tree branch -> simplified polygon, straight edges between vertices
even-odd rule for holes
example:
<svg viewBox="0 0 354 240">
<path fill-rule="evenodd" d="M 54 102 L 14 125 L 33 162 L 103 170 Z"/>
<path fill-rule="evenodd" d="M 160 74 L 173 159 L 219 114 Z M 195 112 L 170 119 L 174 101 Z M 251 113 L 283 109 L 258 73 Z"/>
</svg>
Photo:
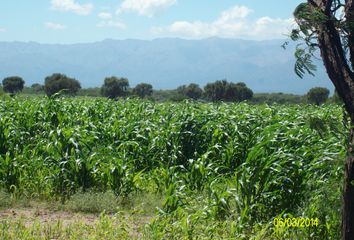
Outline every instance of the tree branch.
<svg viewBox="0 0 354 240">
<path fill-rule="evenodd" d="M 349 51 L 351 64 L 352 70 L 354 70 L 354 1 L 352 0 L 346 0 L 345 14 L 346 18 L 346 26 L 348 34 L 348 36 L 347 38 Z"/>
<path fill-rule="evenodd" d="M 345 54 L 342 44 L 339 32 L 336 29 L 335 24 L 331 21 L 327 21 L 318 29 L 319 33 L 318 38 L 318 42 L 320 46 L 321 55 L 329 77 L 332 82 L 335 86 L 339 93 L 343 94 L 342 98 L 344 102 L 347 111 L 351 114 L 351 119 L 354 119 L 354 75 L 349 66 Z"/>
<path fill-rule="evenodd" d="M 333 0 L 327 0 L 327 2 L 323 4 L 325 4 L 325 11 L 324 11 L 327 16 L 330 16 L 332 12 L 331 13 L 331 9 L 333 2 Z"/>
<path fill-rule="evenodd" d="M 317 0 L 308 0 L 308 2 L 311 6 L 315 7 L 319 7 L 319 2 L 321 1 Z"/>
<path fill-rule="evenodd" d="M 329 13 L 330 11 L 331 5 L 332 7 L 333 0 L 308 0 L 308 4 L 309 2 L 313 7 L 318 8 L 319 8 L 325 13 Z"/>
</svg>

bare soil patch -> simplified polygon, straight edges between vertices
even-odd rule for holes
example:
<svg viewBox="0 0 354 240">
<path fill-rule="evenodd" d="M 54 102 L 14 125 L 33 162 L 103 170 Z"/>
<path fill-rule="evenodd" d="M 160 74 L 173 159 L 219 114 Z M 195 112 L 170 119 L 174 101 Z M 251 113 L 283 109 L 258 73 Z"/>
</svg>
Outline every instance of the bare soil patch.
<svg viewBox="0 0 354 240">
<path fill-rule="evenodd" d="M 10 209 L 0 210 L 0 220 L 8 219 L 9 220 L 22 220 L 26 226 L 33 224 L 33 222 L 38 221 L 44 224 L 53 224 L 59 221 L 65 226 L 78 222 L 83 223 L 88 225 L 92 225 L 99 220 L 99 214 L 80 213 L 76 213 L 64 211 L 60 211 L 47 209 L 43 208 L 8 208 Z M 124 219 L 128 222 L 126 223 L 134 228 L 147 224 L 152 221 L 152 216 L 135 215 L 132 217 L 128 214 L 124 214 Z M 114 214 L 110 214 L 111 218 Z"/>
<path fill-rule="evenodd" d="M 24 221 L 25 225 L 28 226 L 32 224 L 36 220 L 44 224 L 53 224 L 59 221 L 61 221 L 64 226 L 77 222 L 81 222 L 90 225 L 94 224 L 99 217 L 98 215 L 92 214 L 75 213 L 62 211 L 56 211 L 47 209 L 33 208 L 10 208 L 5 210 L 0 211 L 0 219 L 16 220 L 20 220 Z"/>
</svg>

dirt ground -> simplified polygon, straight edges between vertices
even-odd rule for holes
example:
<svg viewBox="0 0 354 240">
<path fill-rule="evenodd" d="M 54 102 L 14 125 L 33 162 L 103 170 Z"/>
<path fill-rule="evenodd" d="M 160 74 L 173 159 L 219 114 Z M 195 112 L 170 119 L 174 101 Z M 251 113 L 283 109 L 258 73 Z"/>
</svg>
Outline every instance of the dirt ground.
<svg viewBox="0 0 354 240">
<path fill-rule="evenodd" d="M 60 220 L 64 226 L 73 223 L 78 222 L 82 222 L 89 225 L 94 224 L 99 217 L 98 215 L 92 214 L 88 214 L 76 213 L 61 211 L 55 211 L 46 209 L 32 208 L 11 208 L 0 211 L 0 219 L 20 220 L 20 219 L 24 221 L 25 225 L 31 225 L 35 220 L 39 220 L 40 223 L 47 224 L 53 224 Z"/>
<path fill-rule="evenodd" d="M 21 208 L 9 208 L 4 210 L 0 210 L 0 221 L 5 220 L 12 222 L 20 221 L 27 228 L 31 228 L 35 222 L 40 224 L 42 226 L 52 226 L 58 224 L 60 220 L 60 226 L 64 228 L 69 227 L 78 223 L 94 227 L 98 223 L 100 218 L 100 214 L 74 213 L 75 212 L 53 210 L 45 208 L 32 208 L 25 207 Z M 152 216 L 148 216 L 136 214 L 123 213 L 119 213 L 118 223 L 124 221 L 124 224 L 129 228 L 127 229 L 129 236 L 133 239 L 141 239 L 143 235 L 143 230 L 146 224 L 150 223 L 152 220 Z M 113 217 L 115 215 L 108 215 L 109 217 Z"/>
<path fill-rule="evenodd" d="M 94 225 L 99 219 L 99 214 L 76 213 L 63 211 L 52 210 L 44 208 L 8 208 L 10 209 L 0 210 L 0 220 L 4 220 L 6 219 L 12 221 L 20 220 L 28 227 L 36 221 L 38 221 L 42 224 L 54 224 L 60 221 L 63 227 L 79 222 L 88 225 Z M 136 215 L 132 218 L 129 214 L 124 214 L 123 219 L 126 219 L 126 224 L 129 225 L 133 235 L 139 234 L 138 229 L 151 222 L 152 218 L 151 216 Z"/>
</svg>

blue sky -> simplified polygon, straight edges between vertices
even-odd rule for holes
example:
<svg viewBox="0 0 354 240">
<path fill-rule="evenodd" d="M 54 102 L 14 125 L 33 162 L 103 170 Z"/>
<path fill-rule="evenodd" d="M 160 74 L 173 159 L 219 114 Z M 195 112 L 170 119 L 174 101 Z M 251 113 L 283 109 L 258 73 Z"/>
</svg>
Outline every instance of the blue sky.
<svg viewBox="0 0 354 240">
<path fill-rule="evenodd" d="M 157 0 L 36 0 L 32 1 L 24 0 L 0 1 L 0 41 L 34 41 L 44 43 L 72 43 L 101 41 L 108 38 L 115 39 L 151 39 L 165 37 L 176 37 L 188 39 L 198 39 L 211 37 L 240 38 L 258 40 L 283 38 L 293 24 L 292 13 L 295 7 L 303 1 L 293 0 L 282 1 L 278 0 Z"/>
</svg>

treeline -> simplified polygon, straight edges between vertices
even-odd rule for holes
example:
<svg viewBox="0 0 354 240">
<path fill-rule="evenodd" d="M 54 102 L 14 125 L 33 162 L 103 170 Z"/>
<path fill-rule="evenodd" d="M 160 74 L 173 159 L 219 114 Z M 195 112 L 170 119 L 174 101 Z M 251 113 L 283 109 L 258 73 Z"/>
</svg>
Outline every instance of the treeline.
<svg viewBox="0 0 354 240">
<path fill-rule="evenodd" d="M 202 89 L 198 84 L 192 83 L 188 85 L 182 85 L 175 89 L 171 90 L 154 90 L 152 85 L 147 83 L 140 83 L 131 89 L 128 78 L 121 78 L 114 76 L 105 78 L 101 87 L 89 88 L 81 88 L 80 82 L 75 79 L 59 73 L 55 73 L 45 78 L 44 84 L 36 83 L 31 85 L 31 87 L 25 87 L 25 82 L 21 77 L 15 76 L 5 78 L 2 82 L 2 90 L 12 96 L 20 92 L 28 94 L 44 94 L 51 96 L 58 93 L 72 96 L 79 95 L 77 96 L 106 97 L 112 99 L 131 97 L 137 97 L 157 101 L 182 101 L 186 99 L 217 102 L 221 101 L 226 102 L 239 102 L 246 101 L 257 104 L 264 103 L 271 104 L 275 103 L 284 104 L 288 103 L 292 104 L 309 103 L 319 105 L 327 101 L 336 102 L 341 102 L 335 93 L 333 97 L 329 98 L 329 89 L 318 87 L 310 89 L 306 95 L 299 95 L 280 93 L 254 93 L 244 82 L 233 83 L 226 80 L 219 80 L 206 84 Z"/>
</svg>

